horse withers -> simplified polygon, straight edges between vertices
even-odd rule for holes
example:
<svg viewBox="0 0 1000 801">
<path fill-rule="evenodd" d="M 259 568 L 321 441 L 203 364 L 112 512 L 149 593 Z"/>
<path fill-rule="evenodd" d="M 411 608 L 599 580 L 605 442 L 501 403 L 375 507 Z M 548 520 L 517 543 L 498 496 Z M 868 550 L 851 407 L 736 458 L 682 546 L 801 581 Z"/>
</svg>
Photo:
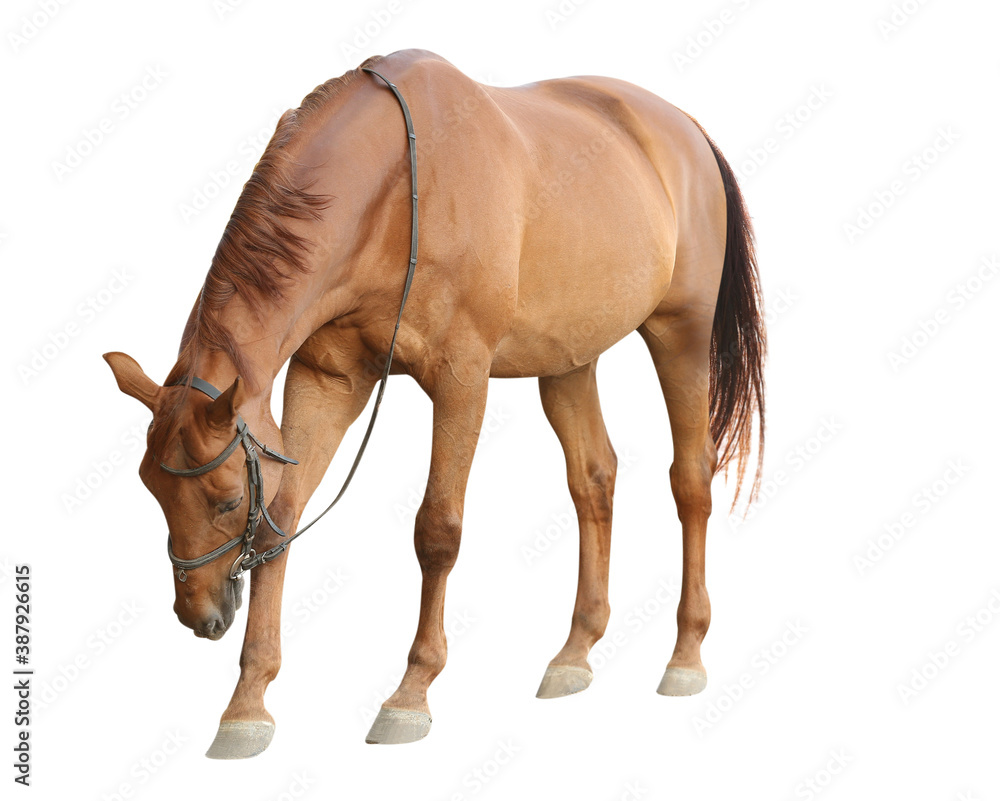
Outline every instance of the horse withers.
<svg viewBox="0 0 1000 801">
<path fill-rule="evenodd" d="M 756 488 L 763 445 L 765 336 L 751 226 L 734 174 L 716 146 L 693 119 L 654 95 L 626 82 L 596 77 L 567 78 L 507 89 L 480 85 L 431 52 L 401 51 L 322 84 L 283 117 L 235 206 L 182 337 L 178 360 L 161 387 L 124 353 L 105 355 L 123 392 L 142 401 L 154 414 L 139 475 L 163 508 L 169 529 L 177 616 L 197 634 L 216 640 L 231 626 L 239 599 L 238 577 L 253 566 L 240 677 L 208 756 L 250 757 L 266 749 L 275 729 L 263 695 L 280 668 L 280 604 L 288 540 L 349 426 L 365 408 L 388 354 L 404 293 L 415 194 L 419 196 L 419 257 L 394 349 L 392 372 L 410 374 L 434 402 L 429 482 L 415 521 L 415 545 L 423 579 L 417 630 L 401 685 L 382 707 L 366 740 L 378 743 L 414 742 L 430 730 L 427 688 L 445 665 L 444 590 L 459 550 L 466 484 L 484 414 L 489 377 L 538 377 L 543 409 L 565 451 L 569 489 L 580 520 L 579 584 L 568 639 L 546 669 L 537 695 L 547 699 L 579 692 L 593 680 L 587 656 L 609 622 L 608 575 L 616 458 L 602 419 L 595 375 L 599 355 L 634 330 L 647 344 L 665 397 L 674 445 L 670 481 L 683 535 L 683 571 L 676 644 L 657 691 L 665 695 L 693 695 L 707 685 L 699 650 L 711 617 L 703 570 L 713 475 L 733 464 L 739 491 L 758 430 Z M 273 381 L 288 363 L 281 427 L 269 411 Z M 371 70 L 391 81 L 408 104 L 416 137 L 410 141 L 397 101 Z M 409 148 L 415 140 L 419 177 L 412 187 Z"/>
</svg>

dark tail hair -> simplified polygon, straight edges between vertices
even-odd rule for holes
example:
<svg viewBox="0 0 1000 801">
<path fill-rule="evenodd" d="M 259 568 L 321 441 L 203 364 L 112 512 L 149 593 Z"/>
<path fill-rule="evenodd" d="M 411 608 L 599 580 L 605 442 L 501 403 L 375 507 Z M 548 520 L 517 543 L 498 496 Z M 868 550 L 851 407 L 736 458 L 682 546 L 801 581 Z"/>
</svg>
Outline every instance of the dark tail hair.
<svg viewBox="0 0 1000 801">
<path fill-rule="evenodd" d="M 735 459 L 737 484 L 732 509 L 736 506 L 744 478 L 753 437 L 753 419 L 756 413 L 758 420 L 757 438 L 758 442 L 757 462 L 749 500 L 753 502 L 759 490 L 764 449 L 765 425 L 765 404 L 763 366 L 766 352 L 766 335 L 752 225 L 735 174 L 713 140 L 705 134 L 720 169 L 726 194 L 727 220 L 725 257 L 713 325 L 710 355 L 710 430 L 719 453 L 718 471 L 726 471 Z"/>
</svg>

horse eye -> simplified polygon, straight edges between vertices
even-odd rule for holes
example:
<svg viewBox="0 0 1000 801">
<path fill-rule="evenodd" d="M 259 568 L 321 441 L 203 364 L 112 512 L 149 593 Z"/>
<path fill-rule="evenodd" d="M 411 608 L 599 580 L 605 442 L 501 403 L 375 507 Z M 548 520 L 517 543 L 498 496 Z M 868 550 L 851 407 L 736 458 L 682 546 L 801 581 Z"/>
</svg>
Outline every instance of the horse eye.
<svg viewBox="0 0 1000 801">
<path fill-rule="evenodd" d="M 219 508 L 221 512 L 230 512 L 235 510 L 241 505 L 243 500 L 242 496 L 237 499 L 232 501 L 219 504 Z"/>
</svg>

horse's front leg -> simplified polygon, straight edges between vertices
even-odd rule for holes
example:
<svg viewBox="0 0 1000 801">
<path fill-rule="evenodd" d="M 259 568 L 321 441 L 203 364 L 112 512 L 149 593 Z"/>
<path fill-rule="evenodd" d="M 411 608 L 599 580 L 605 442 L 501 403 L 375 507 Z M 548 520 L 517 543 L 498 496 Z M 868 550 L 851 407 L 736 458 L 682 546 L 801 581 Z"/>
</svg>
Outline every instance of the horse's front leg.
<svg viewBox="0 0 1000 801">
<path fill-rule="evenodd" d="M 230 703 L 223 714 L 217 734 L 205 756 L 217 759 L 234 759 L 251 757 L 263 752 L 270 744 L 274 731 L 274 720 L 264 707 L 264 693 L 268 685 L 276 677 L 280 664 L 280 610 L 283 581 L 287 557 L 287 552 L 273 561 L 251 571 L 247 626 L 240 658 L 240 677 Z M 276 523 L 284 528 L 287 516 L 273 516 Z M 270 547 L 274 544 L 269 541 L 265 547 Z"/>
<path fill-rule="evenodd" d="M 433 400 L 433 430 L 430 472 L 426 492 L 415 521 L 415 547 L 422 574 L 422 587 L 417 632 L 409 654 L 407 668 L 398 689 L 383 705 L 366 738 L 366 743 L 411 743 L 426 736 L 430 728 L 431 719 L 427 698 L 428 687 L 445 665 L 447 650 L 443 621 L 446 579 L 456 561 L 461 537 L 465 489 L 485 410 L 489 368 L 488 357 L 480 361 L 444 364 L 438 374 L 421 383 Z"/>
<path fill-rule="evenodd" d="M 284 452 L 300 460 L 299 466 L 285 466 L 280 488 L 269 508 L 275 523 L 289 534 L 295 530 L 307 501 L 319 484 L 347 429 L 365 407 L 375 381 L 372 371 L 359 367 L 335 376 L 293 358 L 286 381 L 282 433 Z M 269 745 L 274 733 L 274 720 L 264 706 L 264 692 L 280 669 L 280 614 L 284 572 L 290 548 L 283 555 L 251 571 L 248 620 L 240 661 L 240 677 L 229 705 L 223 714 L 217 735 L 206 755 L 212 758 L 230 759 L 251 757 L 263 752 Z M 264 524 L 258 531 L 255 547 L 259 551 L 276 545 L 281 539 Z"/>
</svg>

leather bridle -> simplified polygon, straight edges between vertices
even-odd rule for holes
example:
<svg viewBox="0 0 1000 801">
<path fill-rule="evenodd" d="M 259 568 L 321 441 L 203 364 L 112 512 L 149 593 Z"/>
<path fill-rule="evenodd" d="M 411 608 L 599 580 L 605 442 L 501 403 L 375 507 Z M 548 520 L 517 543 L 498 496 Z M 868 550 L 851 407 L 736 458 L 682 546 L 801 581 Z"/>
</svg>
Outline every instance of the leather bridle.
<svg viewBox="0 0 1000 801">
<path fill-rule="evenodd" d="M 181 559 L 175 555 L 169 533 L 167 546 L 169 558 L 177 569 L 178 581 L 186 582 L 186 572 L 213 562 L 242 543 L 242 552 L 232 566 L 230 577 L 235 580 L 244 572 L 243 564 L 257 555 L 253 548 L 253 542 L 259 525 L 262 519 L 281 537 L 287 537 L 286 533 L 273 521 L 265 505 L 262 473 L 257 449 L 267 456 L 283 463 L 295 465 L 298 461 L 277 452 L 263 444 L 251 433 L 243 418 L 238 416 L 236 424 L 237 432 L 230 444 L 216 457 L 206 464 L 190 469 L 173 468 L 161 462 L 159 467 L 172 475 L 184 477 L 200 476 L 214 470 L 228 460 L 240 444 L 244 448 L 249 498 L 247 522 L 245 531 L 209 553 L 194 559 Z M 191 388 L 198 390 L 215 400 L 221 395 L 221 391 L 209 383 L 197 377 L 184 377 L 171 386 L 181 386 L 189 383 Z"/>
<path fill-rule="evenodd" d="M 279 556 L 295 540 L 327 514 L 341 499 L 354 476 L 370 438 L 387 383 L 402 316 L 414 277 L 418 250 L 418 207 L 416 138 L 409 109 L 397 86 L 373 69 L 363 67 L 363 71 L 381 79 L 394 94 L 401 108 L 407 129 L 411 174 L 411 194 L 412 204 L 410 257 L 400 307 L 369 423 L 350 470 L 339 492 L 325 510 L 307 525 L 289 536 L 272 519 L 266 507 L 258 448 L 263 455 L 286 464 L 297 465 L 298 461 L 270 449 L 255 437 L 241 417 L 237 416 L 235 437 L 219 455 L 206 464 L 191 469 L 179 469 L 160 463 L 161 468 L 172 475 L 184 477 L 200 476 L 217 468 L 229 459 L 240 445 L 244 448 L 249 498 L 247 523 L 244 532 L 208 553 L 193 559 L 181 559 L 175 555 L 169 533 L 167 546 L 169 559 L 176 569 L 178 581 L 185 582 L 189 571 L 211 563 L 242 544 L 240 555 L 234 562 L 230 571 L 230 578 L 237 582 L 244 573 Z M 283 539 L 277 545 L 259 553 L 252 547 L 261 519 Z M 215 399 L 222 395 L 219 389 L 197 377 L 183 377 L 171 386 L 187 385 Z"/>
</svg>

